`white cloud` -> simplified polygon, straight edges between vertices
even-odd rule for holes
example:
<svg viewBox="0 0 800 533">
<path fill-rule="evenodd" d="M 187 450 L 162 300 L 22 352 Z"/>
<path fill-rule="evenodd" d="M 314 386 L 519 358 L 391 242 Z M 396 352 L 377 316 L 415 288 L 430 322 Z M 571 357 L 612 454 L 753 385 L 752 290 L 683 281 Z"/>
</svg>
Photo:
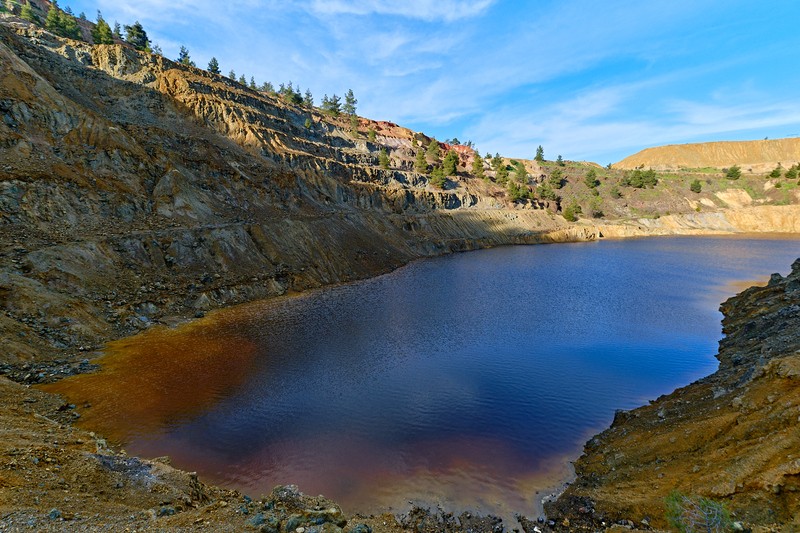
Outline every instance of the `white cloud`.
<svg viewBox="0 0 800 533">
<path fill-rule="evenodd" d="M 468 133 L 480 146 L 515 157 L 531 158 L 537 145 L 544 145 L 547 158 L 555 158 L 558 153 L 569 159 L 593 160 L 602 164 L 617 161 L 645 147 L 665 144 L 746 138 L 753 138 L 745 133 L 772 128 L 786 127 L 800 124 L 800 99 L 774 102 L 759 101 L 737 104 L 689 101 L 674 101 L 657 114 L 640 115 L 625 109 L 625 98 L 632 95 L 630 86 L 623 86 L 618 90 L 608 88 L 576 96 L 572 99 L 533 110 L 524 110 L 514 107 L 503 109 L 491 119 L 481 121 Z M 575 113 L 572 108 L 580 102 L 592 102 L 606 113 Z M 602 156 L 611 160 L 596 160 Z"/>
<path fill-rule="evenodd" d="M 608 0 L 602 4 L 581 0 L 498 2 L 494 0 L 413 0 L 402 2 L 383 0 L 246 0 L 227 4 L 212 0 L 97 0 L 107 19 L 129 23 L 138 18 L 168 56 L 176 57 L 179 44 L 186 45 L 199 66 L 215 55 L 226 73 L 231 68 L 259 81 L 288 82 L 311 89 L 317 99 L 352 88 L 359 99 L 359 114 L 395 122 L 444 137 L 471 139 L 482 149 L 529 158 L 538 143 L 567 157 L 603 157 L 660 142 L 683 142 L 696 137 L 797 122 L 789 87 L 799 77 L 788 70 L 770 86 L 757 74 L 747 74 L 766 58 L 786 56 L 787 40 L 761 41 L 746 33 L 756 24 L 751 17 L 723 16 L 714 0 L 657 0 L 634 3 L 624 0 Z M 758 11 L 743 0 L 731 0 L 730 10 Z M 735 53 L 724 49 L 730 42 L 748 44 Z M 708 25 L 709 16 L 716 21 L 712 32 Z M 779 87 L 787 87 L 781 100 Z M 762 26 L 772 23 L 765 15 Z"/>
<path fill-rule="evenodd" d="M 334 15 L 391 15 L 426 21 L 442 21 L 449 22 L 477 16 L 483 13 L 493 4 L 495 0 L 407 0 L 403 1 L 391 0 L 312 0 L 309 7 L 316 14 L 325 16 Z"/>
</svg>

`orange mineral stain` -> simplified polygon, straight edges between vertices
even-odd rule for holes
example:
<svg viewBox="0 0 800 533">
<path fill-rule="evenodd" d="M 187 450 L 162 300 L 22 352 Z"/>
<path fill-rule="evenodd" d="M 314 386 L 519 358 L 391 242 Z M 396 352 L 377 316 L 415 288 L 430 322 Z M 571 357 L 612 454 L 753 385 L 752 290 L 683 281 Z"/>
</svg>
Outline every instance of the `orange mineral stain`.
<svg viewBox="0 0 800 533">
<path fill-rule="evenodd" d="M 115 442 L 125 444 L 133 435 L 158 433 L 161 429 L 200 414 L 233 391 L 245 380 L 255 358 L 256 349 L 253 342 L 237 335 L 232 319 L 215 322 L 212 316 L 175 328 L 157 327 L 136 336 L 109 343 L 104 351 L 105 355 L 93 362 L 101 366 L 99 372 L 74 376 L 58 382 L 41 386 L 43 390 L 63 395 L 78 407 L 81 416 L 77 425 L 96 431 Z"/>
</svg>

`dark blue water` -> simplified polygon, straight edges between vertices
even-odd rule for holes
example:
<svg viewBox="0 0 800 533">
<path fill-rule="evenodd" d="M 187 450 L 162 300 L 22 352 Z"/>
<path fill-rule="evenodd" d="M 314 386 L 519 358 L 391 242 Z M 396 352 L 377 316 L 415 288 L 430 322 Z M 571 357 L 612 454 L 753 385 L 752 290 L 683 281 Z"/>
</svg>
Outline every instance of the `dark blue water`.
<svg viewBox="0 0 800 533">
<path fill-rule="evenodd" d="M 501 248 L 421 261 L 386 276 L 310 294 L 236 308 L 237 319 L 209 334 L 254 342 L 258 353 L 242 384 L 199 416 L 185 417 L 155 432 L 134 436 L 127 448 L 137 453 L 172 456 L 175 464 L 256 495 L 282 483 L 297 483 L 306 493 L 321 493 L 343 504 L 347 512 L 403 508 L 408 500 L 495 512 L 532 512 L 543 490 L 565 476 L 565 460 L 577 457 L 586 438 L 610 424 L 615 410 L 633 408 L 716 370 L 715 354 L 721 333 L 719 303 L 739 290 L 736 281 L 763 279 L 775 270 L 785 274 L 800 252 L 800 241 L 720 238 L 663 238 L 659 239 Z"/>
</svg>

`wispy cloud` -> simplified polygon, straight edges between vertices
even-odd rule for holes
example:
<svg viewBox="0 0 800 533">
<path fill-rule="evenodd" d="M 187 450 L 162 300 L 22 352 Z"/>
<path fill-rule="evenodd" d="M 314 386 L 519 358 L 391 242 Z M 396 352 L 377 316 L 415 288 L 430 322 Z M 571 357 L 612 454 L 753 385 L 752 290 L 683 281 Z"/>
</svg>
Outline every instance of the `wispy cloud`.
<svg viewBox="0 0 800 533">
<path fill-rule="evenodd" d="M 339 15 L 386 15 L 397 16 L 428 21 L 440 21 L 451 22 L 467 18 L 474 17 L 483 13 L 493 4 L 495 0 L 408 0 L 404 1 L 388 0 L 311 0 L 309 7 L 315 13 L 322 16 Z"/>
<path fill-rule="evenodd" d="M 800 2 L 730 0 L 722 10 L 716 0 L 654 0 L 650 2 L 571 0 L 522 0 L 513 3 L 494 0 L 246 0 L 220 3 L 216 0 L 78 0 L 76 10 L 91 13 L 99 6 L 107 19 L 129 24 L 138 18 L 169 57 L 176 57 L 180 44 L 188 46 L 193 58 L 201 67 L 214 54 L 223 68 L 277 84 L 290 81 L 320 96 L 355 90 L 361 115 L 394 121 L 436 136 L 472 139 L 483 150 L 530 157 L 537 143 L 571 158 L 598 158 L 606 162 L 624 152 L 661 142 L 685 142 L 701 136 L 751 131 L 763 137 L 758 128 L 800 127 L 794 109 L 800 109 L 800 97 L 795 96 L 800 74 L 793 67 L 800 37 L 793 25 L 800 17 Z"/>
</svg>

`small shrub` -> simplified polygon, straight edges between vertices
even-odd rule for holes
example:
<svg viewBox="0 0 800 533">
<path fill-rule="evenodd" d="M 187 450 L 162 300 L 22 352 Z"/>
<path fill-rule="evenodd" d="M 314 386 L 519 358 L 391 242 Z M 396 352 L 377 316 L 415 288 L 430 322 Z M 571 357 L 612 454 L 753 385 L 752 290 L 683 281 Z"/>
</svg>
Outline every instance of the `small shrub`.
<svg viewBox="0 0 800 533">
<path fill-rule="evenodd" d="M 690 185 L 690 190 L 695 193 L 700 193 L 702 190 L 702 185 L 698 179 L 695 179 Z"/>
<path fill-rule="evenodd" d="M 382 169 L 389 169 L 390 165 L 390 160 L 387 152 L 385 148 L 382 148 L 379 153 L 379 164 Z"/>
<path fill-rule="evenodd" d="M 730 514 L 723 503 L 710 499 L 698 496 L 688 496 L 677 491 L 673 491 L 665 500 L 667 510 L 666 517 L 670 524 L 682 533 L 720 533 L 731 530 L 732 525 Z"/>
<path fill-rule="evenodd" d="M 591 189 L 595 189 L 601 182 L 597 179 L 597 175 L 595 169 L 591 168 L 587 173 L 584 178 L 584 182 L 587 187 Z"/>
<path fill-rule="evenodd" d="M 741 170 L 738 165 L 734 165 L 725 171 L 725 177 L 729 179 L 734 180 L 741 178 Z"/>
<path fill-rule="evenodd" d="M 444 189 L 447 181 L 442 168 L 437 166 L 432 170 L 430 179 L 430 183 L 434 186 L 440 189 Z"/>
<path fill-rule="evenodd" d="M 576 221 L 578 219 L 578 215 L 581 214 L 582 210 L 580 206 L 573 200 L 563 211 L 563 216 L 567 221 L 572 222 Z"/>
</svg>

